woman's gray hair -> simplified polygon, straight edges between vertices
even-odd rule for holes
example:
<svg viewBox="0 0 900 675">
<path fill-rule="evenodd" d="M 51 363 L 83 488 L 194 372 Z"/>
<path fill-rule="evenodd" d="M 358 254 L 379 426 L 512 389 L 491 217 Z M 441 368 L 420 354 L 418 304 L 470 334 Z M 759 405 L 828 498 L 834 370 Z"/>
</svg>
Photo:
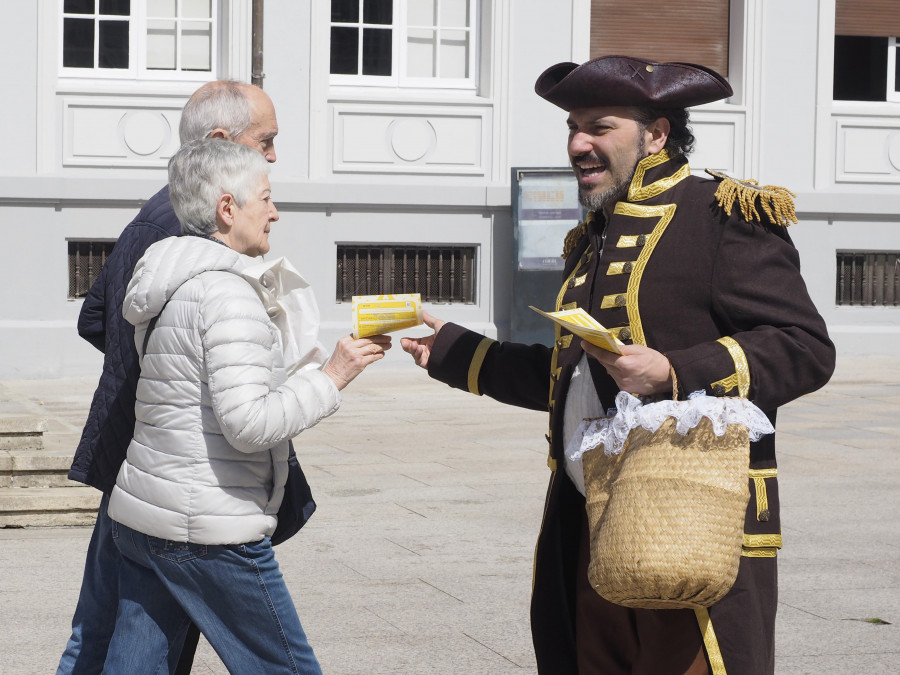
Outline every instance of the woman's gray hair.
<svg viewBox="0 0 900 675">
<path fill-rule="evenodd" d="M 183 109 L 179 125 L 180 143 L 207 138 L 214 130 L 220 128 L 227 132 L 231 140 L 236 140 L 246 132 L 252 121 L 251 104 L 246 93 L 246 88 L 253 85 L 231 80 L 220 80 L 207 83 L 198 89 L 190 98 Z"/>
<path fill-rule="evenodd" d="M 203 139 L 186 142 L 169 161 L 169 181 L 170 199 L 176 215 L 181 223 L 183 234 L 208 235 L 217 232 L 216 214 L 219 198 L 225 194 L 231 194 L 238 206 L 242 207 L 252 196 L 262 177 L 269 173 L 269 164 L 260 153 L 243 145 L 220 139 Z"/>
</svg>

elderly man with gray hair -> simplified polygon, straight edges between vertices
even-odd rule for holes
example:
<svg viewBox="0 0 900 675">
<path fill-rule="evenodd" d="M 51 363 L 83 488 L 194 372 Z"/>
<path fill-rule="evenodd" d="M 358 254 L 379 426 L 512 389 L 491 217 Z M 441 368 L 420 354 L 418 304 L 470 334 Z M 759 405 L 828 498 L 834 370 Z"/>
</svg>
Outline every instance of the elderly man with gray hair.
<svg viewBox="0 0 900 675">
<path fill-rule="evenodd" d="M 121 233 L 113 251 L 84 300 L 78 322 L 78 334 L 104 353 L 103 368 L 68 478 L 92 486 L 103 493 L 86 558 L 82 586 L 72 623 L 72 633 L 59 664 L 57 674 L 92 673 L 101 671 L 113 629 L 119 597 L 116 582 L 121 559 L 112 541 L 110 522 L 106 514 L 108 498 L 134 429 L 134 406 L 139 367 L 133 339 L 134 327 L 123 319 L 121 309 L 126 287 L 137 261 L 151 244 L 182 232 L 169 198 L 168 185 L 149 199 L 131 223 Z M 279 128 L 271 99 L 258 87 L 235 81 L 215 81 L 202 85 L 187 102 L 181 114 L 180 142 L 216 137 L 250 147 L 271 162 L 276 160 L 274 140 Z M 198 634 L 190 630 L 178 673 L 189 673 Z M 181 649 L 176 647 L 165 673 L 175 671 Z"/>
</svg>

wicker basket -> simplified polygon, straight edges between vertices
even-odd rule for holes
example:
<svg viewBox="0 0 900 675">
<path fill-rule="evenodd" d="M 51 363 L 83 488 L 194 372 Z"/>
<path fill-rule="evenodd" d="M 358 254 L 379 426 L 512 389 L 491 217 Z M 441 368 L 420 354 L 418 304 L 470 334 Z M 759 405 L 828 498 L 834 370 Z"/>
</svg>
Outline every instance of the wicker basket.
<svg viewBox="0 0 900 675">
<path fill-rule="evenodd" d="M 591 549 L 589 580 L 600 595 L 611 602 L 633 608 L 667 609 L 708 607 L 722 598 L 735 582 L 740 560 L 744 520 L 748 499 L 749 440 L 746 426 L 731 423 L 723 436 L 716 436 L 707 418 L 683 435 L 675 431 L 676 422 L 670 416 L 655 433 L 640 427 L 631 430 L 621 454 L 608 456 L 599 448 L 583 455 Z"/>
</svg>

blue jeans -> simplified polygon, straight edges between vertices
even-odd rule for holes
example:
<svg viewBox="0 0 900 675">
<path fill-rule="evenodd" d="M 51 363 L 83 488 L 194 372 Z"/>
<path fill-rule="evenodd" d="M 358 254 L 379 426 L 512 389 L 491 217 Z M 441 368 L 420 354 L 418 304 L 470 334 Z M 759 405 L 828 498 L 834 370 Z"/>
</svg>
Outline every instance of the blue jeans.
<svg viewBox="0 0 900 675">
<path fill-rule="evenodd" d="M 106 659 L 108 646 L 114 630 L 119 600 L 118 578 L 122 558 L 114 543 L 112 533 L 112 521 L 107 514 L 109 496 L 104 494 L 101 500 L 93 532 L 87 551 L 80 595 L 72 621 L 72 632 L 58 666 L 57 675 L 74 675 L 100 672 Z M 182 634 L 169 660 L 161 665 L 160 673 L 174 672 L 181 650 Z"/>
<path fill-rule="evenodd" d="M 243 545 L 204 545 L 170 541 L 146 535 L 113 521 L 113 537 L 123 558 L 120 574 L 119 612 L 104 671 L 110 673 L 154 673 L 190 619 L 196 624 L 232 674 L 248 673 L 321 675 L 319 664 L 307 639 L 279 568 L 269 538 Z"/>
</svg>

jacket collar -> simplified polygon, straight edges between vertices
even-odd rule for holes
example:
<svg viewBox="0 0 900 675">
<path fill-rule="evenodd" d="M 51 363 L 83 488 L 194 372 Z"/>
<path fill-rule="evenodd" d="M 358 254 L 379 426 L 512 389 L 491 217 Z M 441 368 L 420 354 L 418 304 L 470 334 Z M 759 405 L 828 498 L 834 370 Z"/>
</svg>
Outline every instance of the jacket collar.
<svg viewBox="0 0 900 675">
<path fill-rule="evenodd" d="M 646 157 L 638 163 L 628 191 L 627 202 L 640 202 L 662 194 L 690 175 L 690 169 L 686 157 L 682 156 L 672 159 L 666 150 L 662 150 L 660 153 Z"/>
</svg>

